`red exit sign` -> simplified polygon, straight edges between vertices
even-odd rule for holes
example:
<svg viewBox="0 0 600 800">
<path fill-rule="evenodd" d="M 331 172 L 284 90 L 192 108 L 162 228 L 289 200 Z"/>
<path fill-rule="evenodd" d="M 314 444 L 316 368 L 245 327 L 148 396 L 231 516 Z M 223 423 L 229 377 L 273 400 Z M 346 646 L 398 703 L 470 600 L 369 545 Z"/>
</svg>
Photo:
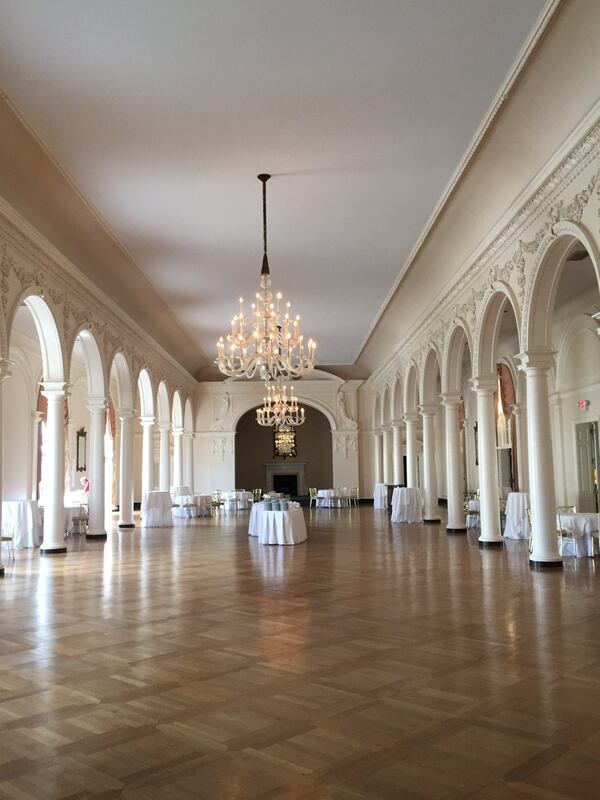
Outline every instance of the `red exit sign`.
<svg viewBox="0 0 600 800">
<path fill-rule="evenodd" d="M 577 405 L 580 410 L 585 410 L 589 407 L 590 401 L 588 400 L 577 400 Z"/>
</svg>

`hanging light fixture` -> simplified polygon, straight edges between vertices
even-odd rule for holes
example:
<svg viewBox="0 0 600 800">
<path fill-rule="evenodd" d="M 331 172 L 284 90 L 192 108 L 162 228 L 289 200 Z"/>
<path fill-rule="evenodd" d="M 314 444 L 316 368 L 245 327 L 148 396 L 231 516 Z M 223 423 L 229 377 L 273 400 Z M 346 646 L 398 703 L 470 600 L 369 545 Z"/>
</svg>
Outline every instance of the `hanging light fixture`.
<svg viewBox="0 0 600 800">
<path fill-rule="evenodd" d="M 263 405 L 256 410 L 258 424 L 262 426 L 274 426 L 278 429 L 296 427 L 303 424 L 305 420 L 305 409 L 298 406 L 298 401 L 292 389 L 282 384 L 267 384 L 267 394 L 263 399 Z"/>
<path fill-rule="evenodd" d="M 316 344 L 311 338 L 305 346 L 298 315 L 293 320 L 289 301 L 285 306 L 284 313 L 281 307 L 282 295 L 278 292 L 274 300 L 271 290 L 271 280 L 267 250 L 266 183 L 271 176 L 261 173 L 258 178 L 262 183 L 263 215 L 263 242 L 264 248 L 259 290 L 256 294 L 256 301 L 252 303 L 250 318 L 245 315 L 243 298 L 239 298 L 240 310 L 231 321 L 231 332 L 224 341 L 222 336 L 217 343 L 217 354 L 216 363 L 220 371 L 228 376 L 252 378 L 257 373 L 263 381 L 286 380 L 304 375 L 313 369 L 315 364 Z"/>
<path fill-rule="evenodd" d="M 285 458 L 290 457 L 294 458 L 297 454 L 296 443 L 296 433 L 295 428 L 282 427 L 274 429 L 274 457 L 281 457 Z"/>
</svg>

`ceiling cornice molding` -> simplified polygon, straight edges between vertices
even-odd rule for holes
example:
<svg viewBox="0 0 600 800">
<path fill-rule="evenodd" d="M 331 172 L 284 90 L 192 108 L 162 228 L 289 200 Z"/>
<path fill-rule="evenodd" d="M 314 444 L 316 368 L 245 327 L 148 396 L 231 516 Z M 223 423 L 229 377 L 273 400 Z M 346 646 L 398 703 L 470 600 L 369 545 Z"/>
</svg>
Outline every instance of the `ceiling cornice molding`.
<svg viewBox="0 0 600 800">
<path fill-rule="evenodd" d="M 449 200 L 460 184 L 484 139 L 493 126 L 499 114 L 554 18 L 564 0 L 547 0 L 546 4 L 527 39 L 482 121 L 419 236 L 403 265 L 394 283 L 380 307 L 354 359 L 354 364 L 360 359 L 387 308 L 423 246 L 433 230 Z"/>
<path fill-rule="evenodd" d="M 424 310 L 410 330 L 388 358 L 370 376 L 367 383 L 376 386 L 384 383 L 390 370 L 397 369 L 411 347 L 428 333 L 432 319 L 441 319 L 444 311 L 475 284 L 483 268 L 513 246 L 521 233 L 550 208 L 552 204 L 600 153 L 600 101 L 599 99 L 558 149 L 552 157 L 522 191 L 496 225 L 463 263 L 454 276 L 438 293 L 435 298 Z"/>
</svg>

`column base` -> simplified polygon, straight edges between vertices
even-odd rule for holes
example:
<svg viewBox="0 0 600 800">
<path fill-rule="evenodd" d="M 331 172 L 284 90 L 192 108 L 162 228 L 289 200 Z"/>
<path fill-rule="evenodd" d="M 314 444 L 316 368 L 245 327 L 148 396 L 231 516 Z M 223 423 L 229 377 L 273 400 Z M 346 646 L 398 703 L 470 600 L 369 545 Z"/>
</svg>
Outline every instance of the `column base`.
<svg viewBox="0 0 600 800">
<path fill-rule="evenodd" d="M 118 526 L 119 529 L 131 529 L 135 528 L 135 524 L 133 523 L 119 523 Z"/>
<path fill-rule="evenodd" d="M 439 518 L 432 518 L 430 519 L 424 518 L 423 521 L 424 524 L 441 524 L 441 519 Z"/>
<path fill-rule="evenodd" d="M 5 573 L 5 567 L 2 565 L 0 565 L 0 577 L 4 577 Z"/>
<path fill-rule="evenodd" d="M 104 532 L 98 532 L 96 533 L 87 531 L 86 535 L 86 539 L 91 540 L 106 540 L 107 538 L 107 534 L 104 530 Z"/>
<path fill-rule="evenodd" d="M 543 570 L 552 568 L 553 569 L 563 569 L 563 560 L 553 561 L 539 561 L 530 559 L 529 563 L 532 570 Z"/>
<path fill-rule="evenodd" d="M 450 527 L 446 527 L 446 533 L 450 535 L 464 534 L 468 533 L 466 527 L 460 527 L 456 528 Z"/>
<path fill-rule="evenodd" d="M 503 548 L 504 544 L 502 540 L 479 540 L 479 547 L 482 549 L 498 549 Z"/>
<path fill-rule="evenodd" d="M 63 554 L 67 554 L 67 546 L 52 548 L 48 548 L 40 547 L 40 553 L 42 555 L 49 556 Z"/>
</svg>

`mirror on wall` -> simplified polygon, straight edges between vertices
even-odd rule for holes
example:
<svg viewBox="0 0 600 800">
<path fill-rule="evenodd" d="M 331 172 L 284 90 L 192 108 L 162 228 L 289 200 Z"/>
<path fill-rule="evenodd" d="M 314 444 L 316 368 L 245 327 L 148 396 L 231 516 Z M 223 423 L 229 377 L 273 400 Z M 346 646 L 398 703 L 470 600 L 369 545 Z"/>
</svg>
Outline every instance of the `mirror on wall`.
<svg viewBox="0 0 600 800">
<path fill-rule="evenodd" d="M 84 427 L 81 427 L 76 434 L 76 468 L 78 472 L 85 472 L 87 468 L 86 461 L 87 463 L 87 433 Z"/>
</svg>

